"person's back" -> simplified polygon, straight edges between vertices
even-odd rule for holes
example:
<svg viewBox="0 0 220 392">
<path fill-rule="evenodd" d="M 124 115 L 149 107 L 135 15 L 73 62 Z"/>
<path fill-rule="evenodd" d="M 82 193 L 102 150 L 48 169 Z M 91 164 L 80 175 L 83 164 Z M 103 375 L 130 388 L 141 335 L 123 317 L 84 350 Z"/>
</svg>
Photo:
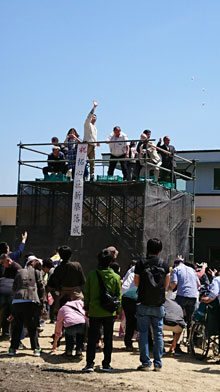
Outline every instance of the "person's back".
<svg viewBox="0 0 220 392">
<path fill-rule="evenodd" d="M 185 265 L 181 262 L 178 266 L 174 268 L 172 276 L 172 282 L 177 282 L 177 295 L 184 296 L 184 297 L 197 298 L 198 294 L 198 279 L 196 273 L 194 269 Z"/>
<path fill-rule="evenodd" d="M 152 364 L 150 357 L 148 336 L 150 328 L 152 327 L 154 336 L 154 346 L 153 350 L 154 362 L 154 370 L 158 371 L 162 368 L 163 341 L 163 337 L 162 333 L 163 329 L 163 318 L 165 314 L 163 304 L 165 301 L 165 290 L 168 286 L 169 280 L 169 265 L 159 258 L 159 255 L 162 250 L 162 243 L 158 238 L 148 239 L 147 246 L 147 258 L 138 261 L 135 267 L 135 276 L 134 278 L 135 284 L 138 288 L 138 296 L 136 316 L 137 318 L 137 325 L 139 333 L 139 344 L 141 365 L 136 369 L 142 371 L 149 370 Z"/>
<path fill-rule="evenodd" d="M 91 270 L 88 274 L 85 287 L 84 300 L 84 305 L 85 309 L 89 309 L 89 315 L 92 317 L 105 317 L 110 316 L 113 314 L 106 310 L 101 306 L 100 299 L 100 290 L 99 283 L 97 275 L 97 270 Z M 99 269 L 98 271 L 105 285 L 111 293 L 113 295 L 120 297 L 120 276 L 114 272 L 111 268 L 109 269 Z M 116 312 L 113 313 L 116 315 Z"/>
<path fill-rule="evenodd" d="M 58 250 L 60 257 L 62 261 L 55 269 L 48 282 L 48 287 L 52 287 L 54 289 L 59 291 L 66 287 L 66 288 L 70 288 L 81 287 L 85 284 L 85 278 L 81 264 L 79 262 L 71 261 L 70 258 L 72 253 L 72 249 L 64 244 L 63 246 L 59 247 Z"/>
<path fill-rule="evenodd" d="M 165 277 L 169 272 L 169 268 L 167 264 L 163 260 L 156 256 L 152 257 L 145 259 L 141 259 L 137 264 L 135 268 L 135 274 L 138 274 L 140 277 L 140 282 L 138 288 L 138 302 L 143 304 L 147 306 L 161 306 L 165 301 Z"/>
<path fill-rule="evenodd" d="M 24 269 L 20 269 L 17 273 L 13 286 L 14 294 L 14 300 L 28 300 L 33 301 L 36 303 L 40 303 L 40 300 L 42 300 L 44 291 L 43 285 L 40 272 L 32 267 L 33 266 L 29 266 L 29 267 Z M 37 283 L 38 282 L 42 283 L 41 291 L 39 293 L 39 291 Z"/>
<path fill-rule="evenodd" d="M 196 303 L 198 295 L 198 288 L 200 285 L 200 283 L 196 273 L 194 264 L 192 262 L 188 262 L 188 266 L 184 264 L 181 260 L 178 266 L 174 268 L 171 279 L 170 285 L 170 289 L 173 290 L 177 287 L 176 302 L 184 309 L 187 325 L 187 337 L 189 337 L 189 333 L 192 316 L 195 310 Z"/>
<path fill-rule="evenodd" d="M 164 324 L 163 330 L 166 331 L 172 331 L 173 333 L 173 340 L 169 349 L 169 353 L 176 355 L 179 355 L 183 352 L 180 348 L 180 344 L 178 344 L 178 340 L 179 340 L 182 332 L 186 325 L 184 320 L 184 316 L 182 307 L 175 301 L 174 300 L 166 299 L 165 303 L 164 304 L 165 311 Z"/>
<path fill-rule="evenodd" d="M 117 298 L 117 307 L 120 307 L 121 297 L 121 289 L 120 278 L 110 267 L 110 265 L 114 260 L 112 252 L 107 249 L 103 249 L 98 256 L 98 268 L 89 272 L 86 282 L 84 296 L 84 308 L 89 319 L 88 341 L 87 348 L 87 355 L 86 359 L 87 365 L 81 370 L 84 372 L 94 372 L 94 362 L 96 351 L 96 344 L 99 337 L 99 333 L 101 326 L 103 326 L 104 336 L 104 358 L 102 362 L 102 370 L 105 372 L 112 372 L 112 369 L 110 365 L 111 360 L 112 348 L 113 329 L 116 311 L 112 310 L 112 311 L 105 307 L 106 304 L 102 301 L 107 295 L 108 298 L 113 296 Z"/>
<path fill-rule="evenodd" d="M 85 278 L 82 269 L 81 265 L 79 262 L 69 261 L 67 262 L 63 262 L 55 269 L 54 273 L 58 278 L 60 283 L 60 287 L 70 287 L 83 286 L 85 283 Z"/>
<path fill-rule="evenodd" d="M 11 345 L 9 349 L 9 355 L 14 356 L 19 346 L 20 338 L 24 323 L 27 327 L 30 339 L 31 346 L 35 356 L 40 356 L 40 346 L 39 346 L 37 329 L 39 317 L 39 304 L 42 305 L 43 301 L 44 289 L 40 271 L 36 269 L 36 261 L 34 260 L 31 265 L 29 264 L 27 268 L 18 271 L 13 284 L 14 297 L 12 304 L 13 327 L 12 332 Z"/>
<path fill-rule="evenodd" d="M 164 324 L 171 325 L 170 323 L 175 323 L 179 325 L 183 328 L 185 327 L 185 325 L 183 311 L 180 305 L 176 302 L 174 300 L 166 299 L 164 304 L 165 312 Z"/>
<path fill-rule="evenodd" d="M 73 300 L 75 301 L 70 300 L 65 303 L 59 310 L 57 317 L 57 321 L 55 331 L 55 335 L 62 336 L 62 327 L 66 328 L 76 324 L 85 323 L 85 311 L 83 307 L 83 302 L 80 298 L 80 300 Z"/>
<path fill-rule="evenodd" d="M 75 358 L 81 358 L 82 356 L 83 345 L 86 328 L 85 311 L 83 308 L 83 303 L 82 299 L 74 300 L 74 301 L 67 297 L 64 297 L 63 300 L 64 304 L 59 310 L 57 317 L 55 332 L 55 336 L 53 344 L 53 350 L 57 349 L 57 344 L 58 340 L 62 337 L 63 329 L 65 333 L 65 356 L 68 358 L 72 358 L 72 352 L 75 345 L 76 350 L 76 354 Z"/>
</svg>

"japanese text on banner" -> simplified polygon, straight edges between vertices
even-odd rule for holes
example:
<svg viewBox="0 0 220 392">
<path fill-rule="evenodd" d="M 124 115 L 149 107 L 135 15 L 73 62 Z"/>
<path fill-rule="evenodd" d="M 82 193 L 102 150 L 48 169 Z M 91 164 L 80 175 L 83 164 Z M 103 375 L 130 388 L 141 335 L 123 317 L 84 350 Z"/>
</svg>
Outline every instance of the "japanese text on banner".
<svg viewBox="0 0 220 392">
<path fill-rule="evenodd" d="M 78 146 L 76 159 L 75 172 L 74 180 L 73 185 L 73 192 L 72 207 L 71 230 L 71 236 L 81 236 L 82 217 L 83 203 L 84 180 L 84 174 L 86 162 L 88 144 L 79 144 Z"/>
</svg>

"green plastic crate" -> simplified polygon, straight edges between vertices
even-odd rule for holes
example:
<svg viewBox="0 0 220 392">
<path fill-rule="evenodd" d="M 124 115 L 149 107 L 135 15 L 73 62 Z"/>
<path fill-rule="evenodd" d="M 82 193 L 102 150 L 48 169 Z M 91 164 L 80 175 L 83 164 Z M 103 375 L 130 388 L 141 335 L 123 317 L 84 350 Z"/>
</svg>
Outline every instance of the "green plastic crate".
<svg viewBox="0 0 220 392">
<path fill-rule="evenodd" d="M 146 178 L 144 177 L 146 176 L 139 176 L 138 181 L 146 181 L 144 180 L 149 181 L 149 180 L 154 183 L 155 181 L 154 177 Z"/>
<path fill-rule="evenodd" d="M 167 188 L 171 189 L 175 189 L 175 184 L 170 182 L 163 181 L 159 181 L 159 184 Z"/>
<path fill-rule="evenodd" d="M 113 176 L 105 175 L 106 176 L 97 175 L 97 181 L 98 181 L 102 182 L 100 181 L 107 182 L 105 181 L 114 182 L 122 182 L 123 180 L 123 178 L 117 175 Z"/>
<path fill-rule="evenodd" d="M 44 177 L 44 181 L 57 181 L 55 182 L 59 181 L 68 182 L 70 180 L 69 177 L 68 177 L 64 174 L 50 174 L 52 175 L 46 174 Z"/>
</svg>

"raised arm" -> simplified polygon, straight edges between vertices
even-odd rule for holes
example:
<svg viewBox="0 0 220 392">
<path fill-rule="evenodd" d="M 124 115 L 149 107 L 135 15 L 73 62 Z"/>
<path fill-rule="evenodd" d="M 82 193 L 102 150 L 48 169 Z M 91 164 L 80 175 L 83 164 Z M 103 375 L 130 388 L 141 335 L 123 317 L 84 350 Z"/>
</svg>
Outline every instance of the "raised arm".
<svg viewBox="0 0 220 392">
<path fill-rule="evenodd" d="M 25 244 L 27 239 L 27 235 L 28 235 L 26 231 L 22 234 L 22 243 L 24 243 Z"/>
<path fill-rule="evenodd" d="M 90 113 L 94 114 L 95 110 L 98 105 L 98 102 L 94 100 L 93 103 L 93 107 L 90 112 Z"/>
</svg>

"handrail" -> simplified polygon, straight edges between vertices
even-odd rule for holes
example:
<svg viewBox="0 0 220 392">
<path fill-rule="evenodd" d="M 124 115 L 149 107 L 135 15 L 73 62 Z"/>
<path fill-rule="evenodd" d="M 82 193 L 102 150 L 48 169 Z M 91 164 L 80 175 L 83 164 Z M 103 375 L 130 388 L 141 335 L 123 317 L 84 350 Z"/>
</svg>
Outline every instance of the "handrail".
<svg viewBox="0 0 220 392">
<path fill-rule="evenodd" d="M 22 149 L 47 156 L 50 154 L 28 147 L 31 146 L 55 146 L 53 145 L 60 146 L 67 146 L 73 144 L 91 144 L 88 142 L 84 142 L 77 139 L 77 143 L 74 141 L 69 142 L 47 143 L 36 143 L 28 144 L 20 142 L 17 146 L 18 146 L 20 151 Z M 191 161 L 174 153 L 172 153 L 152 144 L 151 142 L 156 140 L 154 139 L 134 139 L 125 141 L 128 143 L 133 141 L 136 142 L 142 142 L 142 144 L 146 144 L 150 143 L 150 146 L 154 148 L 159 152 L 169 155 L 173 160 L 177 158 L 191 165 L 195 165 L 195 161 Z M 41 163 L 48 163 L 48 160 L 22 160 L 19 153 L 19 162 L 18 160 L 19 168 L 21 164 L 22 165 L 42 170 L 42 167 L 32 164 Z M 160 165 L 160 170 L 170 172 L 172 176 L 172 183 L 175 175 L 177 175 L 181 178 L 187 180 L 194 180 L 193 173 L 194 169 L 192 173 L 192 177 L 186 175 L 178 172 L 173 169 L 168 169 Z M 111 161 L 118 161 L 116 162 L 126 161 L 139 162 L 139 157 L 137 158 L 112 158 Z M 93 162 L 97 164 L 109 163 L 109 159 L 87 159 L 87 163 Z M 153 168 L 158 166 L 154 164 L 150 161 L 150 158 L 140 158 L 147 164 L 145 165 L 149 166 Z M 117 143 L 122 141 L 117 140 L 109 142 L 105 141 L 97 141 L 96 144 L 104 144 Z M 67 159 L 62 160 L 58 161 L 61 162 L 66 163 L 70 161 Z M 49 163 L 57 163 L 57 160 L 50 160 Z"/>
<path fill-rule="evenodd" d="M 45 155 L 49 155 L 48 154 L 40 151 L 28 148 L 26 147 L 29 146 L 54 146 L 52 145 L 61 146 L 66 146 L 74 144 L 93 144 L 95 143 L 93 142 L 78 141 L 80 139 L 77 139 L 77 142 L 68 142 L 48 143 L 34 143 L 30 144 L 20 143 L 16 145 L 20 148 L 21 148 L 38 153 Z M 187 159 L 178 155 L 179 154 L 173 153 L 172 153 L 152 144 L 151 143 L 151 147 L 152 147 L 159 151 L 172 157 L 177 158 L 183 161 L 188 163 L 193 164 L 193 161 Z M 145 139 L 147 140 L 139 139 L 133 139 L 125 141 L 128 143 L 135 142 L 142 142 L 143 144 L 147 144 L 152 141 L 155 141 L 155 139 Z M 108 142 L 106 140 L 104 141 L 97 141 L 95 144 L 106 144 L 122 142 L 120 140 L 116 141 L 117 140 Z"/>
</svg>

